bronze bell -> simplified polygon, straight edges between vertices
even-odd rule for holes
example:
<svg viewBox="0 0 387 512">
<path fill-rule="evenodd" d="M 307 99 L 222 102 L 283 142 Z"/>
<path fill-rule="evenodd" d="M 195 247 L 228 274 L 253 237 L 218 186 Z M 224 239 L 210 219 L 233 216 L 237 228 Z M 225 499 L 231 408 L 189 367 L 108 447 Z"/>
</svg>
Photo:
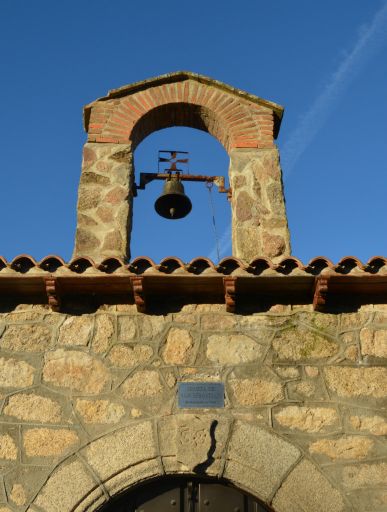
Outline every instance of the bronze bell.
<svg viewBox="0 0 387 512">
<path fill-rule="evenodd" d="M 162 194 L 160 196 L 156 201 L 154 206 L 157 213 L 164 218 L 173 220 L 182 218 L 189 214 L 192 208 L 192 204 L 188 196 L 184 192 L 184 187 L 179 178 L 174 176 L 172 176 L 165 181 Z"/>
</svg>

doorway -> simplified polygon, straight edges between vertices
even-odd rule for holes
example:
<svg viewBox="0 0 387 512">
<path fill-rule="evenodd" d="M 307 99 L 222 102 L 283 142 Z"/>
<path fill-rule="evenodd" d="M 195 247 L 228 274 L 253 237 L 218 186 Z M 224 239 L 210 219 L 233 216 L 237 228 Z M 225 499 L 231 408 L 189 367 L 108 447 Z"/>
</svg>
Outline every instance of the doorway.
<svg viewBox="0 0 387 512">
<path fill-rule="evenodd" d="M 113 500 L 103 506 L 99 512 L 268 512 L 273 511 L 258 500 L 219 480 L 215 480 L 192 478 L 179 478 L 175 477 L 159 480 L 138 488 L 130 493 Z"/>
</svg>

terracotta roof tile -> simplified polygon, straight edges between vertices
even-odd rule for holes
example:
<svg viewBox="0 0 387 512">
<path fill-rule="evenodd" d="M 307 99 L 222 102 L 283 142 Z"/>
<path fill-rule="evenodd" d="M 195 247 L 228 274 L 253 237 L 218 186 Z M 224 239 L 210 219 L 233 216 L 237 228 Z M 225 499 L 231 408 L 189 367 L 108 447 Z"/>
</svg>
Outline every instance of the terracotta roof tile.
<svg viewBox="0 0 387 512">
<path fill-rule="evenodd" d="M 191 261 L 188 265 L 187 263 L 187 268 L 188 272 L 190 272 L 196 275 L 207 273 L 215 272 L 215 266 L 213 262 L 209 259 L 204 257 L 199 257 L 191 260 Z"/>
<path fill-rule="evenodd" d="M 387 258 L 380 256 L 373 257 L 364 264 L 358 258 L 351 256 L 343 257 L 336 265 L 329 259 L 321 256 L 313 258 L 305 265 L 298 259 L 294 257 L 285 257 L 276 264 L 264 257 L 259 257 L 248 263 L 234 257 L 223 258 L 217 265 L 205 257 L 198 257 L 193 259 L 188 263 L 184 263 L 179 257 L 166 257 L 158 264 L 148 257 L 138 257 L 129 263 L 113 257 L 104 259 L 101 263 L 95 263 L 90 257 L 78 257 L 66 263 L 60 256 L 50 255 L 37 262 L 31 255 L 21 254 L 9 262 L 4 258 L 0 256 L 0 278 L 7 270 L 11 270 L 18 274 L 28 274 L 32 272 L 41 271 L 51 274 L 66 272 L 74 275 L 87 273 L 104 274 L 112 274 L 141 275 L 149 271 L 161 274 L 172 274 L 186 272 L 195 275 L 200 275 L 210 270 L 226 276 L 240 271 L 255 276 L 265 274 L 286 275 L 307 275 L 318 276 L 327 272 L 341 275 L 352 274 L 387 274 Z"/>
<path fill-rule="evenodd" d="M 225 302 L 228 311 L 233 311 L 241 305 L 248 303 L 257 306 L 268 303 L 277 304 L 313 304 L 315 309 L 322 310 L 334 307 L 357 307 L 361 304 L 387 303 L 387 259 L 376 255 L 364 264 L 356 257 L 346 256 L 335 264 L 327 258 L 320 256 L 312 259 L 305 265 L 297 258 L 289 256 L 275 263 L 264 257 L 258 257 L 248 263 L 233 257 L 224 258 L 216 265 L 206 257 L 197 257 L 186 263 L 176 257 L 166 257 L 158 264 L 148 257 L 138 257 L 128 263 L 116 258 L 107 258 L 97 264 L 89 257 L 78 257 L 66 263 L 58 256 L 50 255 L 37 262 L 33 257 L 23 254 L 8 262 L 0 256 L 0 294 L 7 300 L 37 303 L 48 303 L 54 310 L 58 310 L 69 301 L 82 297 L 97 303 L 117 303 L 134 302 L 140 311 L 145 311 L 149 304 L 160 302 L 166 306 L 166 297 L 171 297 L 191 303 L 210 302 Z"/>
</svg>

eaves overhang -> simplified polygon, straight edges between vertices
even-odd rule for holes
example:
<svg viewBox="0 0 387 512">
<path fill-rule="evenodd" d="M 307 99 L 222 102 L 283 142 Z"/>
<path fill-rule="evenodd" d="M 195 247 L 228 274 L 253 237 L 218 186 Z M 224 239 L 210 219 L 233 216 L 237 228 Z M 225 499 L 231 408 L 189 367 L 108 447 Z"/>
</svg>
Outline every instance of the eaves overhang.
<svg viewBox="0 0 387 512">
<path fill-rule="evenodd" d="M 169 257 L 156 264 L 150 258 L 140 257 L 127 264 L 115 258 L 109 258 L 98 264 L 94 263 L 90 258 L 77 258 L 67 263 L 57 256 L 49 256 L 38 262 L 28 255 L 22 255 L 8 262 L 0 258 L 0 295 L 3 302 L 26 303 L 49 303 L 54 310 L 66 309 L 66 303 L 81 300 L 93 305 L 131 303 L 136 304 L 139 311 L 146 312 L 161 304 L 225 303 L 228 311 L 233 312 L 239 308 L 264 309 L 276 304 L 313 304 L 314 309 L 321 311 L 339 307 L 351 310 L 363 304 L 387 303 L 387 260 L 383 257 L 373 257 L 365 264 L 352 257 L 344 258 L 336 265 L 326 258 L 317 257 L 304 266 L 297 258 L 288 257 L 275 264 L 266 258 L 257 258 L 248 264 L 232 257 L 223 259 L 217 266 L 206 258 L 196 258 L 186 265 L 179 258 Z"/>
</svg>

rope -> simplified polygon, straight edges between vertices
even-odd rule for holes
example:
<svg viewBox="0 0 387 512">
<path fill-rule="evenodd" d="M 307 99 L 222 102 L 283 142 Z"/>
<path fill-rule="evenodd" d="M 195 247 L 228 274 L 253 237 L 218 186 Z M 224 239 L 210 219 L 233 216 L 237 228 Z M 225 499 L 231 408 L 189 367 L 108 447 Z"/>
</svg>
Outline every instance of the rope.
<svg viewBox="0 0 387 512">
<path fill-rule="evenodd" d="M 205 184 L 209 192 L 209 199 L 210 207 L 212 215 L 212 223 L 214 231 L 214 234 L 216 246 L 217 256 L 218 262 L 219 264 L 220 258 L 219 239 L 218 237 L 216 225 L 215 214 L 215 209 L 213 201 L 212 193 L 211 193 L 213 185 L 213 182 L 205 182 Z"/>
</svg>

